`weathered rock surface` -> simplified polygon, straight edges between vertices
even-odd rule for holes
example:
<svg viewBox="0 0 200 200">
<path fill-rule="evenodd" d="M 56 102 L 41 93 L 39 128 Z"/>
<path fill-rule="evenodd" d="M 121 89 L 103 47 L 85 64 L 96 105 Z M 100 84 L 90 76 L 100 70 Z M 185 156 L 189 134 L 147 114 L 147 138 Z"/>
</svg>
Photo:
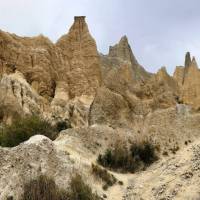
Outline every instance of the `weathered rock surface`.
<svg viewBox="0 0 200 200">
<path fill-rule="evenodd" d="M 84 95 L 94 95 L 96 90 L 101 84 L 101 73 L 99 56 L 97 50 L 96 43 L 90 34 L 86 23 L 85 21 L 85 17 L 75 17 L 74 23 L 70 29 L 68 34 L 61 37 L 58 41 L 56 45 L 58 47 L 62 50 L 63 57 L 66 63 L 68 61 L 68 66 L 63 73 L 67 75 L 69 86 L 69 95 L 72 97 Z"/>
<path fill-rule="evenodd" d="M 54 44 L 47 38 L 41 35 L 34 38 L 21 37 L 1 31 L 0 34 L 0 77 L 2 80 L 1 84 L 3 88 L 12 86 L 12 81 L 8 82 L 5 81 L 5 74 L 11 78 L 16 71 L 21 72 L 25 82 L 27 82 L 31 85 L 26 84 L 26 88 L 31 91 L 34 90 L 36 94 L 29 96 L 29 103 L 28 107 L 32 107 L 30 110 L 22 101 L 20 95 L 10 94 L 13 91 L 2 90 L 2 98 L 5 98 L 7 92 L 9 92 L 7 102 L 11 101 L 13 105 L 11 106 L 14 113 L 16 109 L 18 114 L 36 114 L 40 113 L 52 120 L 64 119 L 70 120 L 73 126 L 77 126 L 88 125 L 88 116 L 90 104 L 92 103 L 96 90 L 101 84 L 101 76 L 100 61 L 95 41 L 90 34 L 84 17 L 75 17 L 75 20 L 68 34 L 60 38 L 56 44 Z M 3 109 L 8 111 L 8 106 Z M 2 116 L 2 118 L 9 118 L 9 116 L 6 117 Z M 34 99 L 40 99 L 40 102 Z M 12 101 L 10 96 L 13 96 Z M 5 115 L 10 115 L 9 112 Z M 17 89 L 22 91 L 22 89 Z M 44 111 L 44 106 L 46 110 Z"/>
<path fill-rule="evenodd" d="M 36 91 L 30 87 L 30 86 L 26 81 L 23 76 L 20 72 L 16 71 L 17 72 L 7 75 L 8 74 L 3 74 L 2 78 L 0 81 L 0 112 L 1 120 L 6 123 L 10 123 L 15 119 L 23 115 L 27 114 L 31 115 L 36 114 L 40 115 L 45 112 L 45 99 L 38 95 Z"/>
<path fill-rule="evenodd" d="M 57 50 L 53 43 L 47 38 L 41 35 L 37 37 L 31 38 L 25 37 L 21 37 L 1 31 L 0 34 L 0 53 L 1 73 L 6 72 L 12 73 L 16 70 L 20 71 L 26 78 L 27 82 L 29 82 L 32 87 L 37 91 L 39 95 L 45 96 L 47 98 L 54 97 L 55 83 L 58 77 L 56 71 L 57 67 L 63 65 L 61 56 L 59 50 Z"/>
<path fill-rule="evenodd" d="M 98 89 L 97 94 L 91 106 L 90 113 L 89 123 L 90 125 L 95 124 L 110 124 L 113 126 L 131 126 L 131 111 L 129 107 L 128 102 L 124 99 L 122 95 L 106 88 L 103 87 Z"/>
<path fill-rule="evenodd" d="M 57 184 L 61 187 L 64 185 L 67 186 L 70 177 L 69 175 L 72 170 L 73 166 L 73 162 L 66 153 L 58 152 L 53 142 L 44 136 L 36 135 L 26 142 L 16 147 L 11 149 L 5 148 L 0 148 L 0 153 L 1 157 L 0 164 L 0 200 L 7 200 L 8 197 L 12 197 L 16 200 L 20 200 L 21 196 L 23 192 L 23 184 L 31 179 L 36 177 L 42 174 L 45 174 L 54 178 Z"/>
<path fill-rule="evenodd" d="M 200 108 L 200 71 L 196 62 L 195 58 L 193 57 L 192 61 L 189 53 L 186 54 L 185 62 L 185 66 L 176 68 L 174 75 L 175 81 L 176 79 L 180 87 L 181 93 L 180 98 L 183 103 L 187 104 L 192 105 L 193 108 L 197 110 Z"/>
<path fill-rule="evenodd" d="M 65 85 L 69 85 L 68 90 L 64 91 L 69 95 L 70 98 L 84 94 L 90 95 L 94 95 L 96 89 L 101 83 L 101 77 L 99 55 L 98 55 L 95 41 L 90 34 L 84 17 L 75 17 L 75 20 L 68 34 L 61 37 L 55 45 L 47 38 L 41 35 L 35 38 L 19 37 L 13 34 L 6 33 L 2 31 L 0 33 L 0 59 L 1 69 L 0 74 L 5 73 L 11 73 L 17 70 L 24 74 L 27 80 L 38 93 L 38 94 L 53 99 L 57 81 L 64 81 Z"/>
<path fill-rule="evenodd" d="M 128 42 L 128 40 L 126 36 L 122 37 L 118 44 L 114 45 L 116 46 L 111 46 L 109 50 L 109 54 L 107 55 L 101 55 L 101 59 L 103 72 L 104 76 L 103 77 L 105 78 L 106 73 L 111 70 L 122 67 L 128 66 L 129 68 L 130 75 L 131 75 L 133 80 L 143 80 L 149 77 L 150 77 L 151 74 L 145 71 L 143 67 L 139 64 L 134 55 Z"/>
</svg>

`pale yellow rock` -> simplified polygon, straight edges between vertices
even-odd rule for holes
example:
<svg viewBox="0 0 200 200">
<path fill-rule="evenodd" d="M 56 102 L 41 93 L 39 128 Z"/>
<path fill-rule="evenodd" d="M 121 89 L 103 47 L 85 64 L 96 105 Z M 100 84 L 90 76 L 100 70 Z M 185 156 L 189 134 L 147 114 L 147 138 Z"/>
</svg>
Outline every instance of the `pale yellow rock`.
<svg viewBox="0 0 200 200">
<path fill-rule="evenodd" d="M 185 67 L 177 68 L 174 74 L 174 79 L 178 82 L 180 89 L 181 93 L 180 98 L 182 102 L 183 103 L 191 105 L 194 109 L 198 110 L 200 107 L 200 71 L 196 62 L 194 56 L 191 62 L 187 61 L 184 62 L 188 64 Z M 186 56 L 186 60 L 190 60 L 188 57 L 188 53 Z"/>
<path fill-rule="evenodd" d="M 23 76 L 20 72 L 16 71 L 15 73 L 7 75 L 5 74 L 3 75 L 1 80 L 0 81 L 0 105 L 1 115 L 0 113 L 3 122 L 7 123 L 11 123 L 13 119 L 17 119 L 19 117 L 27 114 L 31 115 L 32 114 L 38 114 L 40 115 L 45 112 L 45 99 L 38 95 L 36 91 L 34 91 L 26 81 Z"/>
<path fill-rule="evenodd" d="M 70 90 L 70 97 L 72 98 L 76 96 L 87 95 L 94 95 L 97 89 L 101 84 L 101 75 L 100 62 L 95 41 L 90 34 L 87 25 L 85 21 L 85 17 L 75 17 L 74 23 L 70 29 L 68 34 L 61 37 L 58 41 L 56 45 L 58 47 L 62 50 L 63 58 L 68 61 L 69 65 L 69 69 L 67 72 L 66 71 Z"/>
</svg>

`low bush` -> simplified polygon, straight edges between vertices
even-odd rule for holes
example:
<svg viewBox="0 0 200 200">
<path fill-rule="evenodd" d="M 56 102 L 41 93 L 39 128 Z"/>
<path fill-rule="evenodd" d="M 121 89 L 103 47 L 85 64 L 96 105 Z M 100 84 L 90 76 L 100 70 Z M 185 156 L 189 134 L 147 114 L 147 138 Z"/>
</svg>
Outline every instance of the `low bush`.
<svg viewBox="0 0 200 200">
<path fill-rule="evenodd" d="M 113 147 L 114 148 L 107 149 L 103 155 L 101 153 L 98 157 L 97 162 L 101 165 L 110 169 L 111 169 L 122 172 L 134 172 L 141 169 L 144 169 L 158 159 L 156 151 L 156 146 L 154 145 L 149 141 L 145 140 L 146 141 L 134 143 L 129 147 L 126 145 L 119 142 L 116 143 Z"/>
<path fill-rule="evenodd" d="M 58 132 L 63 131 L 61 130 L 65 130 L 69 128 L 72 128 L 70 122 L 68 121 L 58 121 L 56 124 L 56 128 Z"/>
<path fill-rule="evenodd" d="M 101 167 L 97 165 L 93 164 L 92 165 L 92 173 L 98 178 L 102 180 L 105 184 L 104 183 L 103 188 L 107 188 L 113 186 L 117 181 L 117 179 L 105 169 L 104 169 Z"/>
<path fill-rule="evenodd" d="M 24 191 L 21 200 L 100 200 L 100 197 L 96 194 L 93 193 L 90 187 L 86 184 L 84 182 L 80 174 L 75 174 L 71 179 L 68 189 L 69 190 L 60 190 L 56 184 L 55 183 L 54 179 L 48 177 L 44 175 L 42 175 L 37 178 L 32 180 L 24 185 Z"/>
<path fill-rule="evenodd" d="M 100 200 L 100 198 L 97 194 L 93 193 L 91 188 L 85 183 L 84 182 L 81 176 L 82 175 L 77 174 L 71 178 L 70 186 L 68 194 L 69 198 L 69 200 Z"/>
<path fill-rule="evenodd" d="M 21 200 L 68 200 L 68 195 L 65 191 L 59 190 L 59 189 L 56 185 L 54 179 L 48 177 L 43 175 L 41 175 L 36 179 L 32 180 L 24 185 L 24 192 Z"/>
<path fill-rule="evenodd" d="M 143 162 L 145 166 L 147 166 L 151 164 L 158 159 L 157 155 L 156 154 L 156 149 L 155 145 L 154 145 L 149 141 L 146 140 L 138 143 L 134 143 L 132 144 L 130 149 L 132 157 L 137 161 L 138 160 Z"/>
<path fill-rule="evenodd" d="M 44 135 L 48 137 L 53 140 L 54 139 L 56 138 L 56 131 L 54 127 L 47 121 L 37 116 L 27 116 L 26 118 L 16 119 L 11 125 L 7 125 L 3 127 L 0 131 L 0 145 L 6 147 L 13 147 L 18 145 L 22 142 L 26 141 L 27 140 L 32 136 L 37 134 Z"/>
</svg>

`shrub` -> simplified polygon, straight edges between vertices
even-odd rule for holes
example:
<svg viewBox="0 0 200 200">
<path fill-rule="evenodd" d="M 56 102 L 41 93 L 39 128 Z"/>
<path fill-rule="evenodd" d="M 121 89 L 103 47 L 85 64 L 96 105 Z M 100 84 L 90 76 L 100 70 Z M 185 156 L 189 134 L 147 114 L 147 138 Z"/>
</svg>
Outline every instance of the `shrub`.
<svg viewBox="0 0 200 200">
<path fill-rule="evenodd" d="M 68 196 L 69 196 L 69 200 L 100 200 L 100 198 L 97 194 L 93 193 L 91 188 L 86 184 L 84 182 L 82 178 L 79 174 L 77 174 L 71 178 L 70 186 Z"/>
<path fill-rule="evenodd" d="M 100 154 L 98 157 L 97 162 L 101 165 L 110 169 L 111 169 L 122 172 L 130 171 L 134 171 L 134 164 L 132 159 L 128 148 L 127 145 L 126 145 L 119 142 L 115 143 L 113 148 L 107 149 L 103 155 Z"/>
<path fill-rule="evenodd" d="M 104 186 L 103 184 L 103 188 L 107 188 L 114 185 L 117 181 L 117 179 L 105 169 L 104 169 L 97 165 L 93 164 L 92 165 L 92 173 L 98 178 L 102 180 L 105 184 Z"/>
<path fill-rule="evenodd" d="M 69 186 L 68 191 L 62 190 L 61 191 L 55 183 L 54 179 L 48 177 L 44 175 L 42 175 L 37 178 L 32 180 L 24 185 L 24 191 L 21 200 L 100 200 L 100 197 L 92 192 L 91 188 L 86 184 L 84 182 L 81 176 L 82 175 L 76 174 L 71 179 Z"/>
<path fill-rule="evenodd" d="M 146 166 L 150 165 L 151 164 L 158 159 L 157 158 L 157 157 L 155 149 L 156 148 L 153 144 L 148 141 L 144 141 L 139 143 L 134 143 L 132 144 L 130 149 L 132 156 L 135 160 L 139 160 L 143 162 L 145 165 Z"/>
<path fill-rule="evenodd" d="M 115 144 L 113 148 L 107 149 L 103 155 L 100 154 L 98 157 L 97 162 L 101 165 L 108 168 L 122 172 L 134 172 L 140 169 L 143 169 L 151 164 L 158 159 L 156 152 L 156 146 L 155 146 L 149 141 L 145 141 L 141 142 L 133 143 L 132 144 L 129 149 L 127 145 L 118 142 Z"/>
<path fill-rule="evenodd" d="M 56 124 L 56 128 L 58 132 L 63 131 L 61 130 L 65 130 L 69 128 L 72 128 L 70 122 L 68 121 L 58 121 Z"/>
<path fill-rule="evenodd" d="M 24 194 L 23 192 L 22 200 L 67 200 L 68 198 L 68 196 L 66 192 L 59 189 L 56 185 L 54 179 L 48 177 L 43 175 L 41 175 L 36 179 L 32 180 L 24 185 Z"/>
<path fill-rule="evenodd" d="M 11 125 L 7 125 L 1 130 L 0 135 L 0 145 L 3 146 L 8 147 L 12 147 L 16 146 L 22 142 L 26 141 L 27 140 L 32 136 L 37 134 L 44 135 L 50 138 L 51 139 L 55 139 L 56 135 L 56 131 L 54 127 L 47 121 L 42 119 L 37 116 L 28 116 L 28 117 L 20 119 L 15 120 Z"/>
</svg>

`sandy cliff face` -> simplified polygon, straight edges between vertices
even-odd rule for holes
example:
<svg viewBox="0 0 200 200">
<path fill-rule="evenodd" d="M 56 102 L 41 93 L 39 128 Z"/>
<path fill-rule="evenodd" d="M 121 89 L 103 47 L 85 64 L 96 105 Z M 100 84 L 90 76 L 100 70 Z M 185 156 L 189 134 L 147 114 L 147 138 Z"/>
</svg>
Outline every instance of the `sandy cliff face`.
<svg viewBox="0 0 200 200">
<path fill-rule="evenodd" d="M 23 73 L 29 83 L 38 93 L 38 94 L 47 98 L 53 98 L 55 93 L 56 86 L 58 81 L 64 81 L 64 86 L 66 90 L 65 85 L 69 85 L 67 92 L 70 98 L 74 98 L 75 96 L 88 95 L 94 95 L 96 89 L 101 83 L 100 63 L 95 41 L 90 34 L 84 17 L 75 17 L 75 20 L 68 34 L 59 39 L 56 45 L 42 35 L 34 38 L 19 37 L 13 34 L 6 33 L 2 31 L 0 33 L 0 59 L 1 69 L 0 74 L 7 73 L 12 73 L 17 70 Z"/>
<path fill-rule="evenodd" d="M 200 71 L 196 62 L 195 58 L 193 57 L 192 61 L 189 53 L 186 54 L 185 62 L 185 66 L 183 67 L 177 67 L 174 73 L 174 79 L 178 82 L 181 92 L 180 98 L 183 103 L 191 105 L 193 108 L 198 110 L 200 106 Z"/>
<path fill-rule="evenodd" d="M 99 55 L 98 54 L 95 41 L 90 34 L 84 17 L 75 17 L 74 23 L 70 29 L 68 34 L 60 38 L 56 44 L 53 43 L 42 35 L 34 38 L 19 37 L 13 34 L 6 33 L 2 31 L 0 33 L 0 78 L 4 77 L 4 74 L 15 74 L 16 71 L 19 71 L 29 86 L 29 90 L 34 90 L 39 95 L 42 100 L 43 104 L 38 104 L 37 106 L 41 114 L 53 120 L 70 120 L 76 126 L 87 124 L 87 117 L 90 105 L 94 97 L 96 90 L 101 84 L 101 76 Z M 22 104 L 18 105 L 16 100 L 13 105 L 13 107 L 18 107 L 22 114 L 33 113 L 28 111 Z M 43 107 L 47 108 L 45 114 Z M 0 83 L 5 85 L 5 81 Z"/>
<path fill-rule="evenodd" d="M 24 37 L 24 38 L 16 36 L 17 35 L 6 33 L 2 31 L 0 33 L 0 56 L 1 70 L 0 74 L 4 73 L 4 72 L 8 73 L 12 73 L 16 70 L 20 71 L 25 76 L 27 81 L 38 93 L 38 94 L 47 98 L 51 98 L 54 96 L 55 84 L 58 77 L 56 71 L 57 67 L 63 65 L 61 56 L 59 52 L 51 41 L 45 37 L 41 35 L 37 37 L 31 38 Z"/>
<path fill-rule="evenodd" d="M 58 41 L 56 45 L 58 47 L 62 50 L 63 57 L 69 64 L 68 69 L 65 69 L 64 73 L 67 75 L 69 86 L 69 93 L 70 97 L 85 95 L 94 95 L 96 90 L 101 84 L 101 73 L 99 57 L 97 50 L 96 43 L 90 34 L 86 23 L 85 21 L 85 17 L 75 17 L 74 23 L 70 29 L 68 34 L 61 37 Z"/>
<path fill-rule="evenodd" d="M 119 111 L 124 117 L 117 118 L 118 124 L 125 124 L 130 127 L 130 122 L 139 115 L 145 116 L 149 113 L 157 109 L 170 107 L 182 102 L 198 108 L 199 103 L 199 71 L 195 59 L 191 60 L 189 52 L 186 56 L 185 67 L 177 68 L 172 78 L 163 67 L 157 74 L 151 74 L 145 71 L 143 67 L 139 64 L 132 51 L 126 36 L 122 37 L 118 44 L 110 47 L 108 55 L 99 55 L 95 41 L 90 34 L 84 16 L 74 18 L 74 22 L 68 33 L 60 38 L 56 44 L 54 44 L 42 35 L 34 38 L 21 37 L 0 31 L 0 77 L 18 72 L 20 72 L 29 86 L 29 90 L 33 90 L 42 99 L 40 104 L 37 103 L 37 108 L 44 117 L 47 117 L 53 121 L 58 120 L 69 120 L 75 126 L 81 126 L 96 123 L 100 120 L 102 122 L 115 124 L 116 114 L 112 106 L 120 104 Z M 33 113 L 25 106 L 16 104 L 22 114 Z M 31 100 L 28 102 L 33 102 L 36 100 Z M 109 102 L 114 102 L 113 105 Z M 35 102 L 32 106 L 35 107 Z"/>
<path fill-rule="evenodd" d="M 134 55 L 128 42 L 128 38 L 125 36 L 124 36 L 120 39 L 119 43 L 113 46 L 110 46 L 108 55 L 101 55 L 101 58 L 103 73 L 105 76 L 108 70 L 118 69 L 118 68 L 127 66 L 129 69 L 130 75 L 131 75 L 133 80 L 144 80 L 148 78 L 151 74 L 145 71 L 145 70 L 138 62 Z"/>
</svg>

